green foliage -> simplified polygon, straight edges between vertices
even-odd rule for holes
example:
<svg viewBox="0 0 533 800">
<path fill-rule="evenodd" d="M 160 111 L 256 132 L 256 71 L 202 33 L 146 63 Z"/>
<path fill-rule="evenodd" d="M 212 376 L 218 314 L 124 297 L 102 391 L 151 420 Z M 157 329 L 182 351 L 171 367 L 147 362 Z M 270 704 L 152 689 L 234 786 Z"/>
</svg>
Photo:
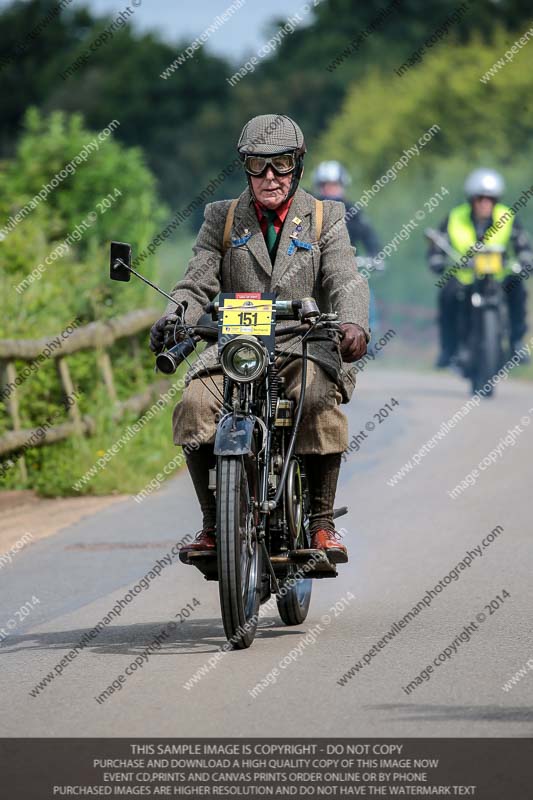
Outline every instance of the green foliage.
<svg viewBox="0 0 533 800">
<path fill-rule="evenodd" d="M 225 79 L 231 69 L 225 61 L 210 55 L 202 48 L 166 80 L 159 76 L 190 42 L 184 41 L 171 47 L 151 34 L 137 35 L 129 24 L 114 32 L 113 39 L 94 51 L 89 50 L 90 45 L 116 16 L 96 16 L 86 9 L 67 9 L 36 38 L 34 45 L 0 70 L 0 93 L 4 96 L 9 92 L 7 112 L 0 122 L 0 142 L 4 141 L 3 152 L 9 155 L 12 138 L 28 105 L 35 104 L 47 111 L 59 109 L 72 113 L 81 112 L 92 129 L 100 130 L 116 117 L 121 124 L 115 138 L 129 146 L 142 145 L 148 164 L 158 177 L 163 195 L 177 207 L 188 204 L 200 182 L 202 187 L 207 183 L 215 164 L 214 175 L 228 161 L 228 143 L 232 133 L 227 128 L 226 106 L 230 104 L 230 88 Z M 31 0 L 27 3 L 15 3 L 0 14 L 0 51 L 9 52 L 14 42 L 25 37 L 56 5 L 55 0 Z M 89 53 L 87 61 L 71 74 L 67 73 L 79 56 Z"/>
<path fill-rule="evenodd" d="M 171 413 L 178 395 L 147 421 L 138 433 L 122 445 L 112 460 L 78 491 L 72 487 L 127 430 L 128 426 L 137 421 L 139 415 L 127 414 L 118 421 L 115 417 L 115 410 L 106 393 L 98 370 L 95 351 L 83 351 L 69 356 L 68 361 L 71 374 L 78 396 L 79 409 L 82 416 L 88 415 L 95 423 L 95 433 L 88 437 L 73 437 L 48 446 L 29 448 L 24 453 L 28 474 L 27 484 L 22 482 L 18 465 L 13 467 L 0 480 L 3 489 L 32 488 L 45 496 L 88 494 L 92 495 L 140 491 L 178 452 L 172 441 Z M 29 428 L 42 426 L 52 413 L 61 412 L 54 420 L 54 426 L 68 421 L 67 411 L 61 411 L 63 394 L 53 363 L 49 361 L 27 379 L 19 389 L 20 411 L 24 426 Z M 138 349 L 135 357 L 132 347 L 133 340 L 119 340 L 109 349 L 119 401 L 143 391 L 153 378 L 153 358 L 147 347 L 146 334 L 139 334 L 136 338 Z M 0 415 L 0 432 L 10 429 L 6 414 Z M 183 368 L 173 378 L 173 383 L 185 373 Z M 19 362 L 16 366 L 21 370 L 25 363 Z"/>
<path fill-rule="evenodd" d="M 158 304 L 153 292 L 136 279 L 125 285 L 109 280 L 109 239 L 129 240 L 137 251 L 157 232 L 168 214 L 157 198 L 154 178 L 145 166 L 139 149 L 126 148 L 109 137 L 24 218 L 1 241 L 3 268 L 0 285 L 6 311 L 0 323 L 0 338 L 38 338 L 60 334 L 74 320 L 79 325 L 118 316 L 133 309 Z M 13 160 L 5 164 L 0 189 L 0 211 L 3 220 L 18 211 L 98 134 L 85 128 L 79 114 L 70 117 L 59 111 L 45 118 L 37 110 L 30 111 Z M 113 407 L 103 389 L 95 351 L 89 350 L 69 355 L 68 362 L 82 415 L 89 415 L 98 422 L 95 439 L 69 441 L 26 451 L 29 479 L 27 485 L 46 493 L 69 491 L 75 471 L 91 460 L 94 450 L 116 438 L 124 423 L 113 421 Z M 62 406 L 63 392 L 53 359 L 42 360 L 17 390 L 22 428 L 37 428 Z M 137 355 L 132 351 L 132 341 L 120 340 L 109 349 L 119 401 L 143 391 L 153 379 L 153 358 L 147 347 L 147 331 L 137 336 Z M 151 458 L 146 457 L 146 470 L 125 454 L 122 458 L 132 466 L 114 475 L 115 489 L 126 491 L 138 481 L 143 486 Z M 94 211 L 95 220 L 49 265 L 45 260 Z M 109 491 L 112 481 L 103 475 L 87 486 L 86 492 Z M 19 471 L 15 466 L 1 482 L 8 487 L 21 487 Z M 11 429 L 5 406 L 0 416 L 0 432 Z M 168 447 L 160 450 L 165 453 L 174 449 L 167 424 Z M 54 425 L 68 420 L 66 409 L 54 421 Z M 16 362 L 17 375 L 28 365 L 24 362 Z M 147 441 L 146 434 L 139 439 L 141 449 Z M 108 195 L 109 208 L 101 202 Z"/>
<path fill-rule="evenodd" d="M 402 77 L 376 70 L 372 71 L 365 80 L 350 87 L 341 111 L 321 140 L 315 159 L 333 152 L 364 180 L 373 180 L 398 158 L 403 149 L 415 144 L 421 135 L 434 124 L 440 125 L 441 131 L 425 149 L 420 161 L 428 171 L 435 162 L 458 154 L 467 164 L 487 158 L 504 166 L 513 163 L 517 153 L 530 144 L 533 131 L 533 118 L 523 111 L 532 86 L 533 49 L 526 46 L 516 57 L 515 62 L 507 65 L 486 84 L 479 80 L 509 45 L 508 35 L 498 30 L 491 45 L 483 44 L 477 37 L 466 46 L 452 45 L 437 47 L 426 56 L 421 64 L 413 67 Z M 378 114 L 376 108 L 386 111 Z"/>
<path fill-rule="evenodd" d="M 135 148 L 126 148 L 110 137 L 98 142 L 98 133 L 85 128 L 79 114 L 70 117 L 58 111 L 45 118 L 34 108 L 26 114 L 25 128 L 13 159 L 5 165 L 0 186 L 0 213 L 2 219 L 7 219 L 32 200 L 66 165 L 71 164 L 75 171 L 65 177 L 2 241 L 4 267 L 2 286 L 11 312 L 0 321 L 0 337 L 28 337 L 28 326 L 40 335 L 59 333 L 60 327 L 78 316 L 84 323 L 122 313 L 132 308 L 148 304 L 148 290 L 137 280 L 126 287 L 108 280 L 109 240 L 114 239 L 131 242 L 135 251 L 143 247 L 160 228 L 168 213 L 157 199 L 154 179 L 144 164 L 141 152 Z M 88 153 L 86 161 L 76 165 L 73 161 L 89 142 L 97 142 L 98 149 Z M 58 250 L 66 239 L 69 247 Z M 33 271 L 33 281 L 24 282 Z M 22 284 L 23 291 L 13 289 Z"/>
<path fill-rule="evenodd" d="M 90 470 L 114 443 L 119 441 L 130 425 L 139 419 L 130 414 L 121 419 L 120 424 L 113 420 L 112 411 L 104 395 L 101 391 L 93 413 L 96 424 L 96 434 L 90 437 L 72 438 L 48 447 L 33 450 L 29 461 L 32 477 L 32 487 L 44 496 L 93 495 L 120 493 L 136 493 L 145 487 L 164 466 L 177 455 L 178 451 L 172 440 L 171 414 L 175 400 L 147 422 L 136 435 L 126 442 L 103 468 L 78 492 L 73 489 L 73 484 Z"/>
<path fill-rule="evenodd" d="M 87 159 L 0 241 L 2 260 L 0 287 L 6 311 L 0 322 L 0 338 L 31 338 L 57 334 L 74 319 L 86 324 L 160 301 L 137 280 L 123 286 L 108 280 L 108 240 L 129 241 L 139 253 L 176 210 L 183 208 L 235 157 L 235 141 L 244 122 L 252 115 L 271 111 L 293 115 L 304 130 L 309 149 L 306 168 L 307 186 L 314 165 L 322 159 L 342 159 L 355 179 L 351 200 L 356 201 L 432 124 L 441 129 L 421 153 L 369 202 L 368 213 L 385 245 L 413 218 L 419 224 L 389 260 L 387 273 L 370 279 L 378 298 L 397 308 L 433 307 L 436 290 L 425 263 L 424 227 L 436 227 L 452 206 L 461 200 L 465 172 L 483 163 L 503 170 L 508 185 L 507 200 L 512 201 L 530 184 L 533 123 L 529 110 L 533 69 L 533 47 L 529 43 L 485 85 L 479 79 L 530 25 L 530 8 L 518 0 L 471 0 L 465 16 L 401 78 L 395 73 L 457 7 L 446 0 L 428 0 L 420 14 L 420 0 L 407 0 L 333 70 L 329 67 L 374 20 L 387 4 L 380 0 L 354 4 L 352 0 L 319 2 L 302 24 L 234 88 L 225 81 L 240 67 L 201 49 L 165 80 L 159 76 L 188 44 L 186 40 L 171 46 L 154 35 L 138 35 L 128 23 L 71 75 L 65 73 L 113 18 L 68 6 L 33 39 L 27 37 L 56 5 L 55 0 L 16 1 L 0 10 L 0 51 L 9 57 L 0 63 L 0 158 L 0 229 L 114 119 L 120 123 Z M 120 435 L 129 420 L 115 423 L 93 352 L 81 352 L 68 359 L 82 412 L 97 420 L 96 436 L 27 451 L 28 485 L 48 494 L 72 492 L 71 486 Z M 170 436 L 170 410 L 163 411 L 85 487 L 84 492 L 138 491 L 175 452 Z M 24 383 L 18 392 L 23 427 L 36 426 L 61 405 L 62 389 L 51 359 Z M 137 337 L 141 360 L 134 359 L 128 343 L 119 341 L 111 350 L 117 391 L 121 399 L 144 389 L 154 376 L 144 334 Z M 144 265 L 145 272 L 168 289 L 181 276 L 190 254 L 190 235 L 185 226 Z M 235 170 L 210 199 L 236 196 L 244 186 L 244 175 Z M 451 192 L 431 211 L 423 204 L 444 186 Z M 3 481 L 9 488 L 22 486 L 17 467 Z M 97 216 L 78 238 L 73 233 L 93 211 Z M 72 242 L 46 266 L 45 262 L 70 235 Z M 281 18 L 265 31 L 264 42 L 286 22 Z M 531 231 L 530 206 L 519 215 Z M 0 413 L 0 434 L 9 428 L 7 415 Z M 201 223 L 201 208 L 192 219 L 192 228 Z"/>
<path fill-rule="evenodd" d="M 35 109 L 30 109 L 26 116 L 25 131 L 6 175 L 6 191 L 11 193 L 12 203 L 33 197 L 49 180 L 66 166 L 76 171 L 64 179 L 66 191 L 52 191 L 45 201 L 55 238 L 64 237 L 91 212 L 98 212 L 98 222 L 83 237 L 78 246 L 82 253 L 89 248 L 91 242 L 106 242 L 117 233 L 117 226 L 127 226 L 132 244 L 139 247 L 150 238 L 156 226 L 164 217 L 156 199 L 155 179 L 145 166 L 142 151 L 137 148 L 125 148 L 112 138 L 117 134 L 100 133 L 101 138 L 85 128 L 80 113 L 69 116 L 62 112 L 54 112 L 47 119 Z M 112 215 L 97 205 L 110 193 L 114 196 Z M 78 165 L 75 160 L 81 151 L 87 160 Z M 113 131 L 121 129 L 118 124 Z"/>
<path fill-rule="evenodd" d="M 406 0 L 334 71 L 326 69 L 376 18 L 388 3 L 378 0 L 354 4 L 352 0 L 329 0 L 313 6 L 293 33 L 286 35 L 270 57 L 262 59 L 254 72 L 232 87 L 225 81 L 241 66 L 210 54 L 208 48 L 202 47 L 165 80 L 159 76 L 190 43 L 184 39 L 171 46 L 154 35 L 137 35 L 129 23 L 114 32 L 113 40 L 98 48 L 73 75 L 64 75 L 79 56 L 87 52 L 90 44 L 114 18 L 110 16 L 98 16 L 83 8 L 67 7 L 10 63 L 0 68 L 0 92 L 3 112 L 0 122 L 0 155 L 9 156 L 26 108 L 33 104 L 47 111 L 55 109 L 82 113 L 91 128 L 98 131 L 116 117 L 121 124 L 114 137 L 128 146 L 141 145 L 158 180 L 162 195 L 176 210 L 185 206 L 234 156 L 235 140 L 247 117 L 267 111 L 293 114 L 299 120 L 310 146 L 335 116 L 349 86 L 364 80 L 369 70 L 376 68 L 392 73 L 457 8 L 446 0 L 427 0 L 422 14 L 419 0 Z M 471 0 L 466 14 L 450 33 L 464 42 L 476 32 L 487 42 L 496 25 L 514 32 L 529 26 L 530 8 L 518 0 Z M 0 52 L 10 54 L 14 43 L 24 40 L 56 5 L 55 0 L 33 0 L 12 3 L 0 12 Z M 238 172 L 222 185 L 214 197 L 234 197 L 245 183 Z M 265 42 L 286 23 L 286 18 L 274 21 L 263 34 Z M 374 114 L 386 122 L 388 109 L 375 102 Z M 436 49 L 447 51 L 447 37 Z M 202 220 L 198 213 L 193 220 L 193 227 Z"/>
<path fill-rule="evenodd" d="M 349 87 L 344 105 L 313 153 L 313 162 L 334 157 L 345 163 L 355 179 L 351 198 L 354 202 L 380 177 L 435 123 L 441 129 L 392 181 L 380 189 L 369 202 L 368 215 L 375 224 L 384 243 L 389 242 L 420 209 L 427 215 L 391 257 L 386 275 L 372 279 L 378 296 L 392 303 L 433 305 L 435 295 L 434 278 L 425 266 L 424 228 L 438 226 L 452 207 L 464 199 L 462 189 L 466 173 L 477 166 L 485 165 L 501 170 L 507 182 L 506 200 L 511 204 L 532 183 L 530 165 L 533 154 L 533 119 L 523 111 L 533 85 L 533 48 L 526 47 L 486 85 L 479 80 L 511 44 L 504 31 L 497 31 L 491 45 L 482 43 L 477 37 L 467 45 L 438 47 L 402 77 L 373 69 L 363 81 Z M 450 192 L 433 212 L 424 205 L 443 184 Z M 518 216 L 533 234 L 530 205 Z M 376 109 L 386 109 L 386 113 L 376 113 Z"/>
</svg>

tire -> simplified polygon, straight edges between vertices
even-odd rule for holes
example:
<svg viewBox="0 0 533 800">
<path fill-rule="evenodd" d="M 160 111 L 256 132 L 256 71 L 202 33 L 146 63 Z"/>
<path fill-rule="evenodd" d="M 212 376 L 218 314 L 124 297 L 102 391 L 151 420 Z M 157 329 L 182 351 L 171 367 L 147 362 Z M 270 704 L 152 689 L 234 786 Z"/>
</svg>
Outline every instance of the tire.
<svg viewBox="0 0 533 800">
<path fill-rule="evenodd" d="M 301 578 L 293 587 L 289 588 L 284 585 L 282 588 L 283 596 L 277 599 L 277 605 L 280 616 L 283 622 L 289 626 L 302 624 L 306 619 L 309 609 L 311 597 L 312 583 L 312 579 L 308 578 Z"/>
<path fill-rule="evenodd" d="M 255 464 L 244 456 L 218 457 L 217 480 L 217 555 L 221 612 L 225 634 L 234 649 L 245 649 L 251 645 L 256 635 L 261 589 L 262 555 L 255 533 L 256 513 L 250 499 L 257 494 L 255 490 L 256 480 Z"/>
<path fill-rule="evenodd" d="M 501 332 L 500 317 L 497 309 L 490 308 L 482 312 L 479 328 L 479 339 L 475 350 L 477 357 L 472 370 L 472 390 L 474 394 L 483 389 L 488 380 L 497 373 L 501 365 Z M 492 387 L 488 392 L 484 392 L 485 396 L 492 396 L 493 392 Z"/>
<path fill-rule="evenodd" d="M 307 524 L 305 519 L 304 498 L 304 489 L 298 461 L 293 459 L 289 468 L 286 487 L 286 504 L 290 530 L 296 548 L 304 548 L 308 547 Z M 284 584 L 282 588 L 282 597 L 277 599 L 277 606 L 282 621 L 287 625 L 301 625 L 305 620 L 308 613 L 311 598 L 312 580 L 308 578 L 302 578 L 291 587 Z M 293 570 L 288 576 L 287 581 L 291 578 L 297 570 Z"/>
</svg>

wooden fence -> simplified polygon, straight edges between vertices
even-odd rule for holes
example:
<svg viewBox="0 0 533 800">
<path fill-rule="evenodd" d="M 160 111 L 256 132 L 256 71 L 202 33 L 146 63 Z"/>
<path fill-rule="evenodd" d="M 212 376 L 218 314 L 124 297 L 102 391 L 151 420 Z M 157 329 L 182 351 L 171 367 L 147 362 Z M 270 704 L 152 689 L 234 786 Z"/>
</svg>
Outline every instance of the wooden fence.
<svg viewBox="0 0 533 800">
<path fill-rule="evenodd" d="M 112 320 L 94 322 L 74 330 L 63 338 L 61 334 L 36 340 L 0 340 L 0 363 L 2 395 L 10 418 L 12 429 L 0 437 L 0 457 L 19 450 L 30 441 L 32 447 L 46 445 L 76 435 L 90 434 L 94 431 L 95 423 L 91 417 L 80 413 L 68 364 L 68 356 L 82 350 L 94 350 L 102 379 L 111 402 L 114 406 L 117 420 L 127 411 L 142 414 L 168 386 L 168 380 L 153 382 L 141 393 L 119 403 L 114 382 L 112 363 L 107 349 L 116 341 L 123 338 L 131 339 L 132 370 L 139 364 L 140 354 L 136 334 L 151 327 L 159 312 L 154 309 L 143 309 L 130 312 Z M 24 429 L 21 424 L 15 361 L 33 362 L 51 347 L 53 342 L 54 347 L 47 359 L 55 362 L 66 398 L 69 398 L 68 421 L 45 428 Z M 19 460 L 23 480 L 28 476 L 23 455 Z"/>
</svg>

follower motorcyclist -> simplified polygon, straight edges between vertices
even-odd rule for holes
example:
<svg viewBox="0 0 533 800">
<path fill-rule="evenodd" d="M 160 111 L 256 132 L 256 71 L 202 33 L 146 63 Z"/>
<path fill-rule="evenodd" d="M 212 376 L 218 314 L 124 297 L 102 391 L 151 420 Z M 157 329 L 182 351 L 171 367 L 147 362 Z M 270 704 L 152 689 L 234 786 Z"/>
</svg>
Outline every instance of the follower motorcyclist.
<svg viewBox="0 0 533 800">
<path fill-rule="evenodd" d="M 351 182 L 351 178 L 347 171 L 340 162 L 334 160 L 321 162 L 313 172 L 314 195 L 322 200 L 329 200 L 340 201 L 350 208 L 352 204 L 346 197 L 346 191 Z M 355 214 L 350 216 L 347 222 L 348 231 L 352 245 L 358 248 L 362 244 L 367 257 L 375 259 L 380 250 L 380 243 L 376 232 L 366 215 L 363 211 L 359 210 Z"/>
<path fill-rule="evenodd" d="M 381 248 L 377 233 L 365 213 L 359 209 L 354 213 L 353 204 L 347 197 L 347 189 L 351 183 L 351 177 L 344 166 L 338 160 L 320 162 L 313 174 L 314 193 L 317 199 L 338 201 L 344 203 L 345 207 L 352 210 L 346 221 L 351 243 L 359 254 L 361 244 L 364 252 L 364 257 L 358 254 L 357 263 L 360 268 L 370 267 L 371 271 L 383 271 L 385 267 L 383 261 L 377 258 Z M 370 328 L 375 331 L 378 326 L 374 290 L 370 291 Z"/>
<path fill-rule="evenodd" d="M 187 272 L 171 293 L 178 302 L 187 304 L 185 320 L 193 326 L 202 315 L 204 307 L 220 292 L 275 292 L 279 299 L 298 299 L 313 295 L 322 311 L 337 311 L 344 333 L 340 348 L 332 340 L 310 343 L 305 403 L 294 452 L 304 456 L 311 501 L 310 531 L 312 548 L 334 550 L 345 558 L 347 550 L 334 530 L 333 507 L 342 454 L 348 444 L 348 423 L 338 404 L 348 402 L 353 391 L 355 370 L 342 368 L 342 362 L 353 362 L 364 355 L 369 338 L 368 313 L 368 285 L 359 274 L 344 220 L 344 206 L 337 202 L 323 202 L 323 225 L 317 224 L 319 214 L 316 200 L 299 187 L 306 147 L 302 130 L 286 115 L 267 114 L 252 118 L 242 130 L 237 147 L 249 184 L 237 200 L 208 203 Z M 209 469 L 215 466 L 213 446 L 220 400 L 213 396 L 211 378 L 204 384 L 199 376 L 209 374 L 219 388 L 223 386 L 216 345 L 206 349 L 188 373 L 189 381 L 173 414 L 174 444 L 185 446 L 192 440 L 204 442 L 186 455 L 187 464 L 203 515 L 203 527 L 189 549 L 215 549 L 216 500 L 209 486 Z M 285 377 L 287 395 L 297 400 L 302 365 L 292 339 L 282 348 L 292 354 L 279 372 Z M 175 306 L 168 305 L 166 315 L 155 323 L 151 332 L 151 348 L 156 352 L 162 349 Z M 232 209 L 234 214 L 229 239 L 224 236 Z"/>
<path fill-rule="evenodd" d="M 509 208 L 499 202 L 505 190 L 504 180 L 499 173 L 491 169 L 481 168 L 469 173 L 464 186 L 467 202 L 453 208 L 439 229 L 457 253 L 462 257 L 479 241 L 488 246 L 501 246 L 507 252 L 511 246 L 521 266 L 531 268 L 532 256 L 531 244 L 528 236 L 515 216 L 509 213 Z M 438 299 L 439 315 L 440 352 L 436 366 L 442 368 L 450 365 L 458 349 L 458 316 L 460 305 L 458 294 L 461 287 L 470 285 L 474 278 L 472 269 L 468 267 L 462 269 L 452 268 L 451 272 L 445 275 L 445 284 L 440 290 Z M 510 268 L 504 268 L 498 279 L 502 281 L 509 308 L 511 347 L 512 353 L 520 350 L 527 327 L 526 318 L 526 306 L 527 296 L 524 281 L 516 280 Z M 450 257 L 437 244 L 431 243 L 428 254 L 429 268 L 437 274 L 445 273 L 450 264 Z M 506 222 L 498 228 L 493 228 L 495 222 L 503 217 Z"/>
</svg>

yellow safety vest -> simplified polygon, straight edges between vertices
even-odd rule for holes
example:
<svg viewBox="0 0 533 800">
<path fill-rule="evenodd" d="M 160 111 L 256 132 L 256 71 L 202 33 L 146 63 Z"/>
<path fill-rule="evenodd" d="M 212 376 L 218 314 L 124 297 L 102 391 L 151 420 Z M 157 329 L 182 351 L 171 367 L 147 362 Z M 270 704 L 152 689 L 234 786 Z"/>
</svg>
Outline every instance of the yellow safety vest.
<svg viewBox="0 0 533 800">
<path fill-rule="evenodd" d="M 463 256 L 475 245 L 477 238 L 475 228 L 471 216 L 471 207 L 469 203 L 464 203 L 452 209 L 449 216 L 447 230 L 451 245 Z M 493 211 L 492 225 L 504 218 L 499 228 L 494 227 L 489 234 L 484 236 L 483 243 L 486 247 L 499 246 L 507 249 L 511 238 L 514 218 L 508 207 L 502 204 L 496 204 Z M 474 279 L 473 271 L 468 268 L 454 271 L 454 275 L 462 284 L 471 284 Z M 504 268 L 495 276 L 499 280 L 503 279 L 510 271 Z"/>
</svg>

